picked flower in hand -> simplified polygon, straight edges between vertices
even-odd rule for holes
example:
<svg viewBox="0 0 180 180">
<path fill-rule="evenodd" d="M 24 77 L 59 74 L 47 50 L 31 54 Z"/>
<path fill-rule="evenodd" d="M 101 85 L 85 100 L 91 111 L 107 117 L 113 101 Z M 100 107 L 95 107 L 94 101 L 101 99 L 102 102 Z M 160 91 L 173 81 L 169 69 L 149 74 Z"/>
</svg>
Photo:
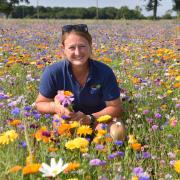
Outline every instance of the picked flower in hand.
<svg viewBox="0 0 180 180">
<path fill-rule="evenodd" d="M 67 91 L 62 90 L 58 91 L 58 92 L 54 99 L 57 106 L 60 105 L 61 105 L 67 108 L 71 111 L 73 111 L 72 103 L 74 100 L 74 96 L 72 92 L 71 91 Z"/>
</svg>

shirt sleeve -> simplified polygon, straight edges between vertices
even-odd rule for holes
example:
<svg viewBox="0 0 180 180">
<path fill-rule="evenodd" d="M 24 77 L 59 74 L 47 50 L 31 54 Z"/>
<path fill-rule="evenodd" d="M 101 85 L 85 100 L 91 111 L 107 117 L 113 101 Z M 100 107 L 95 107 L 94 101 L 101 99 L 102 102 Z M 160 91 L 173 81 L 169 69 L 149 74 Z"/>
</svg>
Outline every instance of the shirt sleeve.
<svg viewBox="0 0 180 180">
<path fill-rule="evenodd" d="M 42 75 L 40 80 L 39 91 L 41 94 L 47 98 L 54 98 L 57 93 L 56 82 L 55 84 L 55 79 L 49 68 L 50 67 L 46 67 Z"/>
<path fill-rule="evenodd" d="M 117 82 L 115 75 L 111 69 L 110 70 L 106 75 L 105 80 L 103 84 L 103 100 L 105 101 L 109 101 L 117 99 L 119 96 L 120 98 L 120 92 Z"/>
</svg>

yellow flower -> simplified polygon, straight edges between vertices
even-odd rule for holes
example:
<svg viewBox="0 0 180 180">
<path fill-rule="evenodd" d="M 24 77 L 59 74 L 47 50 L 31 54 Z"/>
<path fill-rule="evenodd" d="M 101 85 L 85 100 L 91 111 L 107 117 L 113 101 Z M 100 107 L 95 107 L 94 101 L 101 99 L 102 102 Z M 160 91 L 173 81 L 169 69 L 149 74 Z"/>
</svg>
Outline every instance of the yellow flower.
<svg viewBox="0 0 180 180">
<path fill-rule="evenodd" d="M 26 161 L 26 165 L 32 164 L 35 160 L 35 158 L 33 154 L 29 154 L 29 156 L 27 156 Z"/>
<path fill-rule="evenodd" d="M 109 121 L 113 118 L 109 115 L 105 115 L 101 116 L 98 118 L 97 119 L 98 122 L 100 123 L 104 123 Z"/>
<path fill-rule="evenodd" d="M 80 147 L 80 152 L 83 153 L 87 153 L 89 149 L 88 148 L 88 147 L 83 148 L 85 147 L 81 148 Z"/>
<path fill-rule="evenodd" d="M 64 95 L 67 96 L 73 96 L 73 93 L 70 91 L 64 91 Z"/>
<path fill-rule="evenodd" d="M 77 130 L 77 134 L 81 136 L 83 135 L 86 136 L 87 135 L 91 135 L 92 133 L 92 129 L 90 127 L 86 125 L 84 125 L 80 126 Z"/>
<path fill-rule="evenodd" d="M 138 177 L 136 176 L 134 176 L 133 175 L 132 180 L 138 180 Z"/>
<path fill-rule="evenodd" d="M 129 135 L 129 138 L 128 143 L 130 144 L 137 143 L 137 141 L 134 135 Z"/>
<path fill-rule="evenodd" d="M 80 123 L 78 121 L 74 121 L 70 124 L 71 126 L 71 128 L 76 128 L 80 126 Z"/>
<path fill-rule="evenodd" d="M 73 149 L 77 148 L 81 149 L 82 148 L 86 148 L 87 147 L 89 143 L 88 140 L 84 139 L 86 138 L 79 138 L 81 137 L 77 138 L 73 140 L 68 141 L 65 145 L 66 148 L 69 149 L 73 150 Z"/>
<path fill-rule="evenodd" d="M 9 143 L 14 141 L 18 136 L 18 134 L 14 131 L 16 130 L 11 130 L 7 131 L 1 134 L 0 137 L 0 144 L 9 144 Z"/>
<path fill-rule="evenodd" d="M 39 172 L 39 170 L 41 166 L 41 164 L 30 164 L 26 166 L 23 168 L 23 175 L 32 174 Z"/>
<path fill-rule="evenodd" d="M 180 160 L 176 160 L 178 161 L 175 161 L 174 166 L 175 171 L 178 173 L 180 173 Z"/>
</svg>

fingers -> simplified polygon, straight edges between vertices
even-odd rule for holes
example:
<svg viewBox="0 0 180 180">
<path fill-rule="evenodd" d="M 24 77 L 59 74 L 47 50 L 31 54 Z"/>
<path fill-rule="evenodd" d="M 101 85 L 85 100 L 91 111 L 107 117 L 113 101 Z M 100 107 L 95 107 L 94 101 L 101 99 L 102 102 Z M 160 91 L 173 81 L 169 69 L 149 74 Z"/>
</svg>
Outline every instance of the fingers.
<svg viewBox="0 0 180 180">
<path fill-rule="evenodd" d="M 79 121 L 81 125 L 82 124 L 89 124 L 87 122 L 88 118 L 85 114 L 79 111 L 75 113 L 71 116 L 71 120 L 74 121 Z M 89 122 L 89 121 L 88 120 L 88 122 Z"/>
</svg>

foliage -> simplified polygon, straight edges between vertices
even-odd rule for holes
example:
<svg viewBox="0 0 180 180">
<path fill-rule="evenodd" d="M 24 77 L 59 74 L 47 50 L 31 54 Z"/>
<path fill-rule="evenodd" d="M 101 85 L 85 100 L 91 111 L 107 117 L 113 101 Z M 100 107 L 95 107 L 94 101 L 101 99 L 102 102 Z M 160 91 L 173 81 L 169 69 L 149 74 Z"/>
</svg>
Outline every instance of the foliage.
<svg viewBox="0 0 180 180">
<path fill-rule="evenodd" d="M 2 12 L 6 14 L 6 18 L 7 17 L 11 14 L 15 7 L 15 5 L 19 4 L 21 2 L 29 3 L 29 1 L 27 0 L 1 0 L 0 5 L 0 12 Z"/>
</svg>

